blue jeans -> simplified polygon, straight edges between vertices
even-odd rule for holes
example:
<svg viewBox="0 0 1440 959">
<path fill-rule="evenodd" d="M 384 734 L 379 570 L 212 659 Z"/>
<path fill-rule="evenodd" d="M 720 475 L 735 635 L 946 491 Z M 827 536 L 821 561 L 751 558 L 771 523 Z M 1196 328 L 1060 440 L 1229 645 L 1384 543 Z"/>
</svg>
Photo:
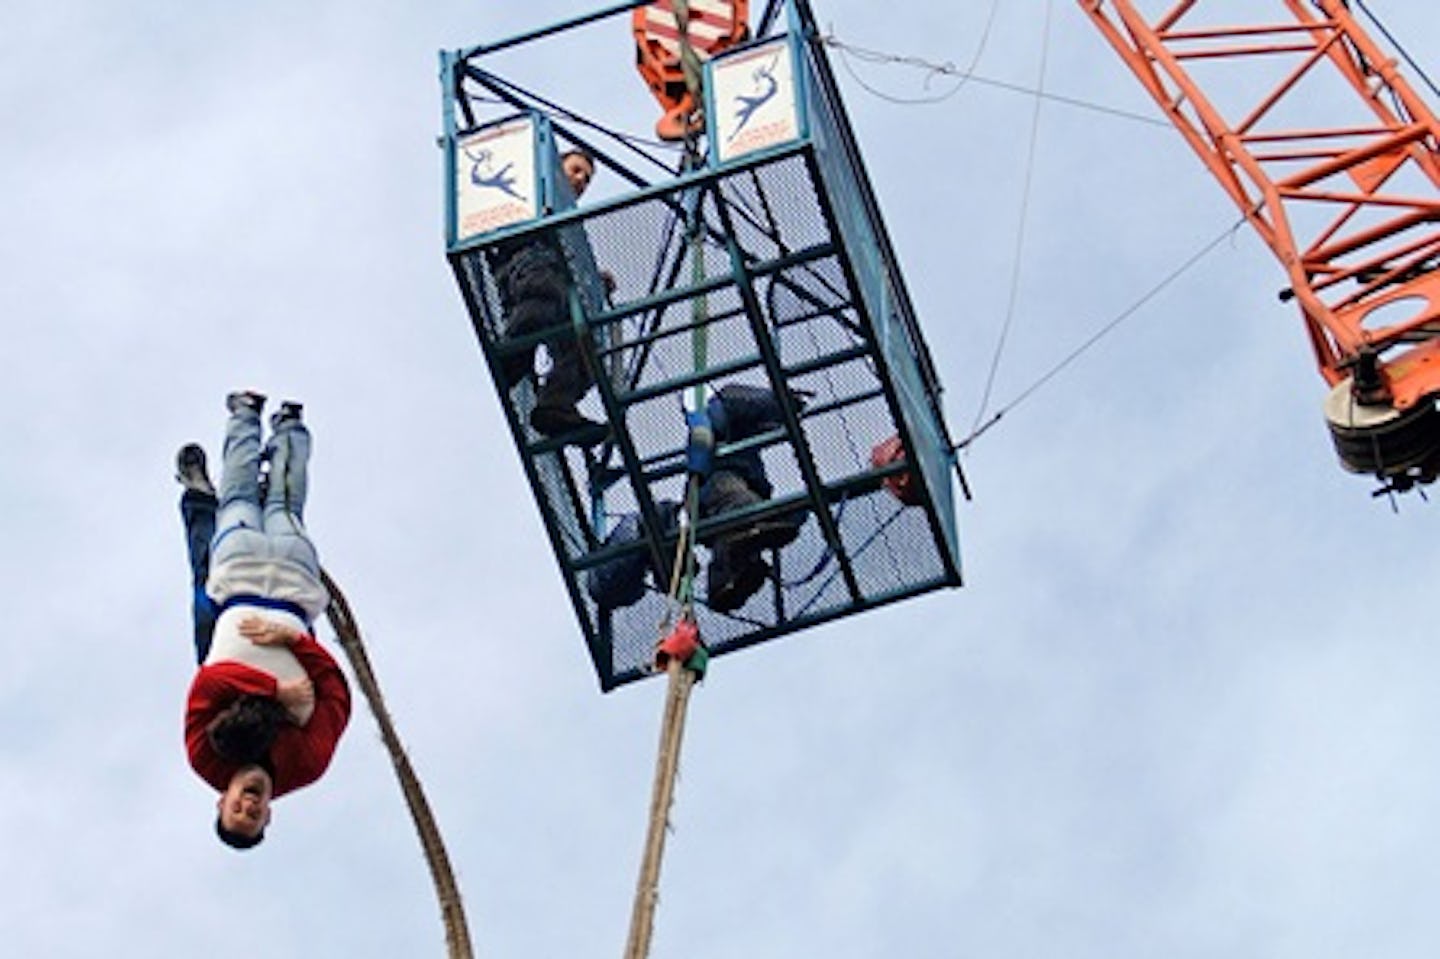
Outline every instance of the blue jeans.
<svg viewBox="0 0 1440 959">
<path fill-rule="evenodd" d="M 216 526 L 217 498 L 212 494 L 189 490 L 181 495 L 180 508 L 186 534 L 187 550 L 192 576 L 192 617 L 197 663 L 203 664 L 210 648 L 217 615 L 217 608 L 204 589 L 209 572 L 211 545 Z"/>
<path fill-rule="evenodd" d="M 259 469 L 262 454 L 260 414 L 254 410 L 242 408 L 231 414 L 226 426 L 216 534 L 211 547 L 211 565 L 217 568 L 235 559 L 282 560 L 300 567 L 318 583 L 320 578 L 318 555 L 304 528 L 302 518 L 308 485 L 307 472 L 311 441 L 308 429 L 297 420 L 284 421 L 270 438 L 264 453 L 270 463 L 268 488 L 262 504 Z"/>
</svg>

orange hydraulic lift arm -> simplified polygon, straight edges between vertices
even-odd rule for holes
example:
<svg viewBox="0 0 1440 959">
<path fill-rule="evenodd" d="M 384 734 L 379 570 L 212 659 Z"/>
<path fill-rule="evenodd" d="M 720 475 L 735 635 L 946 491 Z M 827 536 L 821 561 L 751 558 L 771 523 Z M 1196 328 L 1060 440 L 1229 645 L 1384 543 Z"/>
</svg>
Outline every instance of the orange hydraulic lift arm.
<svg viewBox="0 0 1440 959">
<path fill-rule="evenodd" d="M 1148 16 L 1131 0 L 1079 0 L 1080 5 L 1274 252 L 1290 278 L 1285 295 L 1299 304 L 1320 371 L 1332 389 L 1325 410 L 1342 463 L 1352 471 L 1375 473 L 1399 488 L 1435 479 L 1440 465 L 1440 270 L 1440 126 L 1433 112 L 1399 73 L 1393 58 L 1370 38 L 1351 13 L 1347 0 L 1262 0 L 1239 6 L 1255 12 L 1246 23 L 1215 22 L 1236 4 L 1183 0 Z"/>
</svg>

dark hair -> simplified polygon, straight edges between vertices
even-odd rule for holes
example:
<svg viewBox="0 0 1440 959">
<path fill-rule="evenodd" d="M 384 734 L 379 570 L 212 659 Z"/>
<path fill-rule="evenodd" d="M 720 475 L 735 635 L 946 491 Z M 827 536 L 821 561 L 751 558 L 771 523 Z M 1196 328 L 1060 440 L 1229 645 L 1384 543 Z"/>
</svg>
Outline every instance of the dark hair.
<svg viewBox="0 0 1440 959">
<path fill-rule="evenodd" d="M 221 819 L 217 814 L 215 825 L 216 832 L 221 841 L 232 848 L 243 851 L 254 847 L 262 842 L 264 838 L 264 828 L 253 836 L 226 829 Z"/>
<path fill-rule="evenodd" d="M 562 162 L 568 157 L 573 155 L 578 156 L 586 160 L 593 170 L 596 166 L 595 156 L 589 150 L 579 147 L 573 147 L 561 153 L 560 158 Z"/>
<path fill-rule="evenodd" d="M 213 749 L 224 759 L 241 764 L 259 763 L 267 759 L 270 748 L 280 730 L 288 720 L 287 710 L 275 698 L 245 694 L 239 697 L 217 717 L 207 730 L 209 741 Z"/>
</svg>

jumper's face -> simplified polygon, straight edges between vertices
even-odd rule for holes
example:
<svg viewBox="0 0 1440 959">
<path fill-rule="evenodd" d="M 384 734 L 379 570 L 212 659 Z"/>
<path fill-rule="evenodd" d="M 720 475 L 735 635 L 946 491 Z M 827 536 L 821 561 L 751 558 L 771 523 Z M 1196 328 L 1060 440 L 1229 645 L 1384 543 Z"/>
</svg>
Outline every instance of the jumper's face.
<svg viewBox="0 0 1440 959">
<path fill-rule="evenodd" d="M 263 830 L 270 820 L 270 803 L 274 786 L 268 773 L 258 766 L 248 766 L 234 773 L 227 789 L 220 797 L 217 804 L 221 823 L 226 830 L 253 838 Z"/>
<path fill-rule="evenodd" d="M 595 172 L 593 163 L 581 153 L 567 153 L 561 161 L 562 170 L 569 183 L 576 200 L 585 192 Z"/>
</svg>

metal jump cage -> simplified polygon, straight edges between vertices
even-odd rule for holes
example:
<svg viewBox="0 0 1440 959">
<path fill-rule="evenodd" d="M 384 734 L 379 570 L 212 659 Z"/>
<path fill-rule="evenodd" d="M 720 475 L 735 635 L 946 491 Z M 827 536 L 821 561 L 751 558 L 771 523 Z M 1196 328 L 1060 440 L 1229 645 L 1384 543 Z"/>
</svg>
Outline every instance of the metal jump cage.
<svg viewBox="0 0 1440 959">
<path fill-rule="evenodd" d="M 692 461 L 685 402 L 737 384 L 770 391 L 776 411 L 762 431 L 719 443 L 714 458 L 759 457 L 771 491 L 760 501 L 702 516 L 693 533 L 701 546 L 760 522 L 788 517 L 800 524 L 794 540 L 766 552 L 766 581 L 736 609 L 712 610 L 698 589 L 694 612 L 711 656 L 961 582 L 955 497 L 963 482 L 940 406 L 940 383 L 916 318 L 807 0 L 769 0 L 748 40 L 704 62 L 705 126 L 689 156 L 660 176 L 645 177 L 602 146 L 595 125 L 486 68 L 489 57 L 646 5 L 628 2 L 496 44 L 441 54 L 447 182 L 447 252 L 544 521 L 603 691 L 649 675 L 677 542 L 672 504 L 683 502 Z M 506 378 L 510 357 L 563 339 L 581 352 L 592 384 L 578 410 L 609 427 L 605 440 L 585 447 L 537 432 L 529 421 L 536 402 L 536 377 Z M 530 243 L 562 255 L 568 279 L 568 318 L 561 328 L 514 335 L 500 276 L 507 258 Z M 561 151 L 583 147 L 630 188 L 623 194 L 578 207 L 560 170 Z M 643 595 L 622 605 L 596 594 L 596 577 L 626 561 L 647 568 Z M 875 455 L 890 438 L 903 458 Z M 695 559 L 702 571 L 714 552 L 698 548 Z"/>
</svg>

